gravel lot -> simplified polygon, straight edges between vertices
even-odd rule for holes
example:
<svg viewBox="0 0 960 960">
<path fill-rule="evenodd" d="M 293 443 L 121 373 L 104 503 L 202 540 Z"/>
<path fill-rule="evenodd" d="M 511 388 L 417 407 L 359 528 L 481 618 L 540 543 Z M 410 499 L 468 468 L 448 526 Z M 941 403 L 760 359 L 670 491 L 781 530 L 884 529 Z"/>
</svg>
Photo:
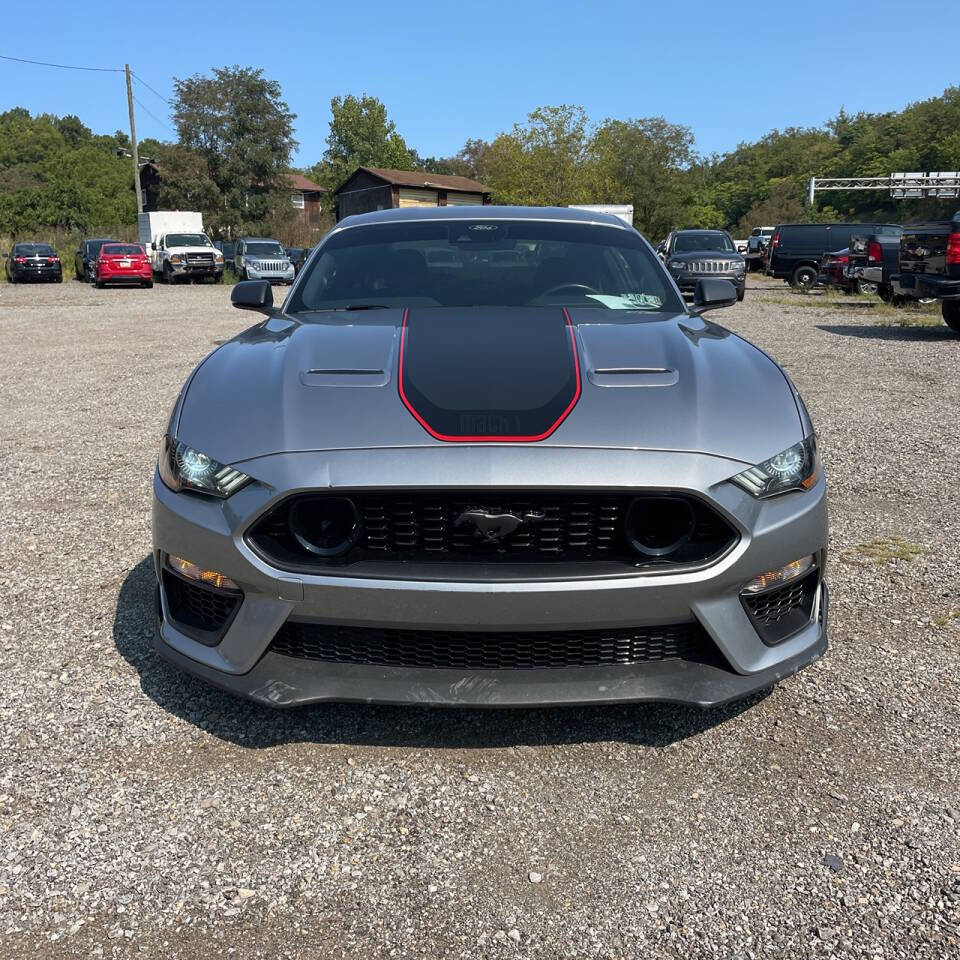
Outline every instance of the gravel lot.
<svg viewBox="0 0 960 960">
<path fill-rule="evenodd" d="M 960 341 L 943 326 L 896 327 L 885 311 L 788 293 L 786 286 L 752 279 L 746 301 L 716 317 L 759 344 L 787 366 L 816 420 L 831 488 L 831 649 L 824 659 L 763 697 L 713 713 L 661 706 L 480 713 L 333 705 L 280 714 L 240 702 L 179 674 L 151 653 L 150 487 L 159 437 L 180 384 L 203 355 L 251 321 L 230 307 L 222 286 L 97 291 L 84 284 L 0 287 L 0 634 L 5 676 L 0 701 L 0 956 L 11 958 L 406 957 L 960 957 L 960 526 L 957 472 L 960 461 Z"/>
</svg>

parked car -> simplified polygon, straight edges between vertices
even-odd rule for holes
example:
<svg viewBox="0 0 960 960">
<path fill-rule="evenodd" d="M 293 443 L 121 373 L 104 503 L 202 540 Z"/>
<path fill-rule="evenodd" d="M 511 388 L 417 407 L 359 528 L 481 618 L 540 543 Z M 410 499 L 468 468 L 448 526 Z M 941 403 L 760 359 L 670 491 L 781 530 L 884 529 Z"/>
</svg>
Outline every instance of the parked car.
<svg viewBox="0 0 960 960">
<path fill-rule="evenodd" d="M 761 269 L 765 250 L 775 230 L 773 226 L 754 227 L 747 241 L 747 251 L 743 254 L 746 261 L 748 271 L 755 271 Z"/>
<path fill-rule="evenodd" d="M 100 249 L 104 243 L 115 242 L 113 238 L 105 237 L 98 238 L 86 238 L 75 253 L 74 267 L 76 280 L 90 282 L 94 281 L 94 270 Z"/>
<path fill-rule="evenodd" d="M 737 303 L 734 284 L 716 275 L 699 279 L 689 308 L 645 238 L 612 215 L 567 209 L 450 206 L 423 211 L 401 208 L 349 217 L 323 239 L 280 309 L 266 280 L 239 283 L 230 291 L 234 306 L 268 317 L 216 349 L 188 376 L 170 416 L 153 482 L 153 554 L 158 583 L 155 648 L 183 670 L 263 704 L 282 706 L 320 700 L 497 706 L 651 700 L 713 705 L 768 687 L 823 655 L 828 630 L 826 488 L 810 417 L 786 373 L 766 354 L 701 314 Z M 445 248 L 465 267 L 430 266 L 425 252 Z M 483 254 L 492 250 L 520 255 L 508 271 Z"/>
<path fill-rule="evenodd" d="M 849 251 L 846 249 L 824 254 L 819 267 L 818 281 L 821 285 L 835 287 L 845 293 L 852 293 L 859 292 L 858 282 L 848 278 L 846 272 L 849 259 Z"/>
<path fill-rule="evenodd" d="M 960 333 L 960 210 L 952 220 L 905 225 L 900 242 L 900 269 L 891 279 L 894 294 L 909 299 L 935 299 L 940 300 L 943 320 L 955 332 Z"/>
<path fill-rule="evenodd" d="M 215 248 L 220 251 L 223 256 L 224 262 L 232 264 L 234 257 L 237 243 L 228 241 L 216 241 L 214 244 Z"/>
<path fill-rule="evenodd" d="M 151 259 L 153 273 L 165 283 L 192 282 L 208 279 L 217 284 L 222 276 L 224 267 L 223 255 L 203 231 L 202 213 L 193 211 L 150 211 L 138 215 L 139 240 L 143 244 Z"/>
<path fill-rule="evenodd" d="M 766 271 L 767 275 L 786 280 L 794 287 L 805 288 L 814 286 L 817 282 L 820 262 L 824 255 L 835 250 L 848 248 L 852 235 L 867 232 L 895 232 L 901 229 L 897 224 L 809 223 L 778 225 L 771 237 Z"/>
<path fill-rule="evenodd" d="M 95 268 L 95 285 L 99 288 L 116 284 L 133 284 L 153 288 L 153 275 L 151 262 L 143 245 L 136 243 L 105 243 L 101 248 Z"/>
<path fill-rule="evenodd" d="M 849 248 L 849 256 L 846 272 L 848 279 L 855 283 L 861 292 L 876 291 L 884 301 L 899 303 L 903 298 L 893 296 L 891 279 L 892 275 L 899 272 L 900 252 L 900 240 L 902 229 L 882 233 L 856 234 L 851 237 Z"/>
<path fill-rule="evenodd" d="M 9 253 L 5 253 L 5 273 L 8 281 L 12 283 L 36 280 L 45 280 L 62 283 L 62 264 L 52 245 L 40 242 L 17 242 Z"/>
<path fill-rule="evenodd" d="M 249 237 L 238 239 L 234 259 L 234 268 L 243 280 L 260 279 L 275 283 L 292 284 L 296 274 L 296 269 L 283 247 L 277 240 L 270 238 Z"/>
<path fill-rule="evenodd" d="M 683 295 L 693 295 L 698 280 L 708 277 L 721 277 L 735 284 L 738 300 L 743 300 L 745 292 L 745 259 L 737 252 L 731 236 L 724 230 L 688 230 L 673 231 L 663 243 L 662 257 Z"/>
</svg>

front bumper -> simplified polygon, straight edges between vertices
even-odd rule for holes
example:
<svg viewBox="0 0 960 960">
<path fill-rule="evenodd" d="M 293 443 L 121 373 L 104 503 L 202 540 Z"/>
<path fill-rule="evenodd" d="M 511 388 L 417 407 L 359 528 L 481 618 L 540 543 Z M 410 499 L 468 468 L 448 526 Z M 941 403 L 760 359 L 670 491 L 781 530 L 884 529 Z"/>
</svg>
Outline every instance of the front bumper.
<svg viewBox="0 0 960 960">
<path fill-rule="evenodd" d="M 704 279 L 721 279 L 731 281 L 740 293 L 745 289 L 746 278 L 744 274 L 727 274 L 723 273 L 697 274 L 685 272 L 672 274 L 674 280 L 681 292 L 686 296 L 692 296 L 695 292 L 697 281 Z"/>
<path fill-rule="evenodd" d="M 699 454 L 657 454 L 647 469 L 643 452 L 591 450 L 462 450 L 463 486 L 476 486 L 469 480 L 490 471 L 502 487 L 551 485 L 570 488 L 572 474 L 604 477 L 609 488 L 661 488 L 663 475 L 683 477 L 688 491 L 704 496 L 738 528 L 741 541 L 715 565 L 694 572 L 555 578 L 546 563 L 513 580 L 452 580 L 444 578 L 444 564 L 433 564 L 433 576 L 374 578 L 324 571 L 322 575 L 294 575 L 274 569 L 249 549 L 242 536 L 251 522 L 281 498 L 298 489 L 370 486 L 370 476 L 390 476 L 394 486 L 428 486 L 449 451 L 445 448 L 288 454 L 235 465 L 260 479 L 224 502 L 171 492 L 155 477 L 153 518 L 155 564 L 168 552 L 232 577 L 243 589 L 244 599 L 220 642 L 210 647 L 190 637 L 171 622 L 164 592 L 160 591 L 155 649 L 179 667 L 236 694 L 278 706 L 325 700 L 344 700 L 494 706 L 660 700 L 711 706 L 768 686 L 823 655 L 827 641 L 827 594 L 822 584 L 808 625 L 775 647 L 763 643 L 740 602 L 740 588 L 752 576 L 812 553 L 824 569 L 827 539 L 825 485 L 822 476 L 813 490 L 759 502 L 726 481 L 742 464 Z M 721 666 L 684 660 L 544 669 L 450 670 L 299 660 L 269 650 L 272 639 L 289 617 L 320 623 L 417 630 L 475 631 L 479 628 L 522 631 L 610 628 L 698 621 L 722 655 Z"/>
</svg>

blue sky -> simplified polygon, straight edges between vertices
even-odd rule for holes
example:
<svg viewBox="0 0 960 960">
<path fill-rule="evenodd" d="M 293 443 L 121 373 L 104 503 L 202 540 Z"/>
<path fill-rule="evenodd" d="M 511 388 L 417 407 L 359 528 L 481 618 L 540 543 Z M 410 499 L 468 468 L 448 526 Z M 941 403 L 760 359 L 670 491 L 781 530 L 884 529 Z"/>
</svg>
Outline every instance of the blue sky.
<svg viewBox="0 0 960 960">
<path fill-rule="evenodd" d="M 120 67 L 128 60 L 138 76 L 163 96 L 172 93 L 171 79 L 234 63 L 260 67 L 280 84 L 297 119 L 298 165 L 309 165 L 322 157 L 332 95 L 365 92 L 381 98 L 408 144 L 424 155 L 450 155 L 469 137 L 493 138 L 539 105 L 581 103 L 593 120 L 661 115 L 692 128 L 700 152 L 726 151 L 775 127 L 818 125 L 844 107 L 850 112 L 891 110 L 937 94 L 960 81 L 956 58 L 960 1 L 937 3 L 933 20 L 887 0 L 862 4 L 765 0 L 753 3 L 552 0 L 489 0 L 485 3 L 427 2 L 334 4 L 183 0 L 174 4 L 10 4 L 3 14 L 0 54 L 76 65 Z M 98 133 L 128 127 L 123 74 L 73 72 L 0 60 L 0 110 L 22 105 L 34 112 L 75 113 Z M 144 86 L 135 85 L 138 136 L 173 137 L 164 102 Z"/>
</svg>

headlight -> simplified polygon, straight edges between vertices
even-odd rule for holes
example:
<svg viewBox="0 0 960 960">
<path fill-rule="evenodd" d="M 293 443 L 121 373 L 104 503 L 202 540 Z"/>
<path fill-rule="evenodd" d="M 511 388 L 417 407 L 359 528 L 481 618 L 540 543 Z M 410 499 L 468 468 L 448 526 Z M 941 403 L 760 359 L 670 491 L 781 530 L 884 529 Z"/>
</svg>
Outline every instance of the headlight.
<svg viewBox="0 0 960 960">
<path fill-rule="evenodd" d="M 668 264 L 669 269 L 674 270 L 683 270 L 686 266 L 685 262 L 680 260 L 671 260 Z"/>
<path fill-rule="evenodd" d="M 808 490 L 813 487 L 819 477 L 819 460 L 817 454 L 815 437 L 812 435 L 805 440 L 790 447 L 773 457 L 734 476 L 731 480 L 755 497 L 760 498 L 770 497 L 793 490 Z"/>
<path fill-rule="evenodd" d="M 182 255 L 178 254 L 174 254 L 169 257 L 169 261 L 172 263 L 180 263 L 184 259 Z"/>
<path fill-rule="evenodd" d="M 222 498 L 228 497 L 248 483 L 252 478 L 211 458 L 166 434 L 161 441 L 158 463 L 159 474 L 166 486 L 175 491 L 188 490 L 199 492 Z"/>
<path fill-rule="evenodd" d="M 215 252 L 215 259 L 217 262 L 221 262 L 224 260 L 224 256 L 221 252 L 217 252 L 216 254 Z"/>
</svg>

